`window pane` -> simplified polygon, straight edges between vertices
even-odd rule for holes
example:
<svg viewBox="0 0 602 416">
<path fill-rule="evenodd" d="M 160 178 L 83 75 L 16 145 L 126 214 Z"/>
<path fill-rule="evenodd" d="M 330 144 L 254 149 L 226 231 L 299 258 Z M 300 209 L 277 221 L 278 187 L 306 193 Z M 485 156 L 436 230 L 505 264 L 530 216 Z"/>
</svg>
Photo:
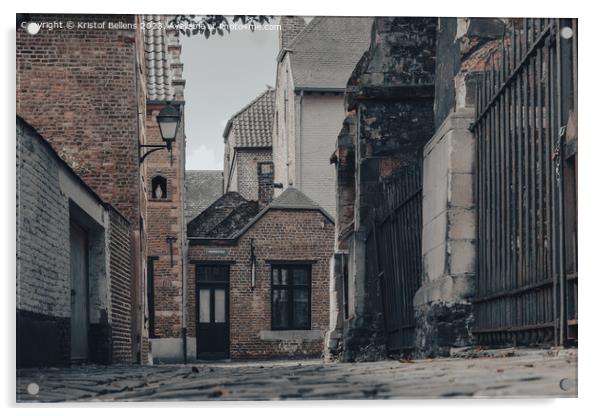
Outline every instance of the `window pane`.
<svg viewBox="0 0 602 416">
<path fill-rule="evenodd" d="M 285 285 L 289 284 L 290 280 L 290 272 L 288 269 L 280 268 L 273 268 L 272 271 L 272 281 L 274 285 Z"/>
<path fill-rule="evenodd" d="M 298 285 L 308 285 L 308 269 L 306 268 L 298 268 L 300 269 L 295 269 L 291 272 L 293 272 L 293 284 Z"/>
<path fill-rule="evenodd" d="M 199 322 L 204 323 L 210 323 L 210 289 L 199 289 Z"/>
<path fill-rule="evenodd" d="M 211 281 L 228 282 L 228 267 L 220 266 L 199 266 L 199 270 L 198 275 L 200 281 Z"/>
<path fill-rule="evenodd" d="M 309 304 L 308 289 L 297 289 L 299 288 L 293 290 L 293 328 L 307 328 L 309 325 Z"/>
<path fill-rule="evenodd" d="M 219 323 L 226 322 L 226 309 L 225 294 L 225 290 L 216 288 L 214 292 L 214 322 Z"/>
<path fill-rule="evenodd" d="M 281 269 L 281 277 L 280 284 L 285 285 L 289 284 L 289 279 L 290 271 L 287 269 Z"/>
<path fill-rule="evenodd" d="M 274 328 L 287 328 L 289 325 L 289 319 L 288 314 L 289 308 L 288 295 L 288 291 L 285 289 L 274 289 L 273 292 L 272 313 L 273 315 L 273 324 Z"/>
</svg>

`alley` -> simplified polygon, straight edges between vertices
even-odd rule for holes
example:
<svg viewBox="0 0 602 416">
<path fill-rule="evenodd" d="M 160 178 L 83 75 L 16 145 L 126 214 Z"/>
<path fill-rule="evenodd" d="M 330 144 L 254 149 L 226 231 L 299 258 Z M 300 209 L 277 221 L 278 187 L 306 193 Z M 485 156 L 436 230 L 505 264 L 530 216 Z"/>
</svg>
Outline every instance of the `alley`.
<svg viewBox="0 0 602 416">
<path fill-rule="evenodd" d="M 320 360 L 233 362 L 208 362 L 189 365 L 133 366 L 89 366 L 66 369 L 36 369 L 18 370 L 17 402 L 106 401 L 195 400 L 263 400 L 382 399 L 468 397 L 577 397 L 577 350 L 510 350 L 484 351 L 456 352 L 455 358 L 429 360 L 401 361 L 391 360 L 374 363 L 324 363 Z"/>
</svg>

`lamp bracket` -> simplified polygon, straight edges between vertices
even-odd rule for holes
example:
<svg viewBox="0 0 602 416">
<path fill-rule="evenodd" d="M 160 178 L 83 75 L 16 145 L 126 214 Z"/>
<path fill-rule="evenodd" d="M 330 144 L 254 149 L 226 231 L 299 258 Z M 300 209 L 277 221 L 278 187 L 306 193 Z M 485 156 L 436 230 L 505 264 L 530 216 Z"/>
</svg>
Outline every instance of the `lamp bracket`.
<svg viewBox="0 0 602 416">
<path fill-rule="evenodd" d="M 139 144 L 139 164 L 142 164 L 145 158 L 152 153 L 157 151 L 163 149 L 171 150 L 171 143 L 169 144 L 157 145 Z M 142 154 L 142 149 L 144 148 L 148 148 L 152 149 L 146 152 L 147 153 Z"/>
</svg>

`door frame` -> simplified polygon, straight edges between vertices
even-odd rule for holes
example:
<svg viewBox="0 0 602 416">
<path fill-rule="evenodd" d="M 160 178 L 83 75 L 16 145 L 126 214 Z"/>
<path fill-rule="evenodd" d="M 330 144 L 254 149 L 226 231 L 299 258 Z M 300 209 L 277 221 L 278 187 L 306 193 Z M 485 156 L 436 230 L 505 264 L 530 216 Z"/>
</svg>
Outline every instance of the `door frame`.
<svg viewBox="0 0 602 416">
<path fill-rule="evenodd" d="M 230 331 L 231 327 L 230 322 L 230 265 L 234 263 L 230 261 L 217 262 L 211 261 L 208 262 L 198 261 L 191 262 L 195 265 L 195 315 L 196 347 L 196 357 L 203 360 L 222 359 L 230 357 Z M 199 341 L 199 316 L 200 312 L 199 295 L 199 290 L 203 288 L 210 288 L 208 289 L 223 288 L 225 291 L 225 305 L 226 335 L 225 344 L 226 342 L 226 350 L 222 353 L 201 353 L 198 347 Z M 199 274 L 198 270 L 203 267 L 225 267 L 227 270 L 228 282 L 209 281 L 201 282 L 199 279 Z M 211 317 L 214 315 L 214 308 L 210 308 Z M 214 299 L 214 291 L 211 291 L 211 298 Z M 213 300 L 210 304 L 214 304 Z"/>
</svg>

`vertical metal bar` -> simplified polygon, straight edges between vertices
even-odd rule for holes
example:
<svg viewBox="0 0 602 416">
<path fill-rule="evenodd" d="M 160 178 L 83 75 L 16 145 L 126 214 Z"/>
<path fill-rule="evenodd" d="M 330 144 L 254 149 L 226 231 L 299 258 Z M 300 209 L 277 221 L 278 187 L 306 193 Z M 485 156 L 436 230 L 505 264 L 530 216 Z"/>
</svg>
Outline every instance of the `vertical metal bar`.
<svg viewBox="0 0 602 416">
<path fill-rule="evenodd" d="M 498 258 L 499 254 L 498 237 L 498 226 L 499 222 L 497 218 L 498 214 L 499 202 L 498 174 L 499 170 L 498 161 L 498 139 L 497 135 L 499 131 L 498 122 L 498 107 L 496 102 L 493 102 L 492 108 L 492 129 L 491 133 L 492 143 L 491 147 L 492 157 L 491 173 L 492 175 L 492 201 L 491 205 L 492 219 L 492 271 L 491 275 L 492 293 L 498 292 Z M 493 89 L 492 98 L 497 90 L 497 73 L 494 62 L 492 75 L 493 79 Z M 498 321 L 498 311 L 494 301 L 492 303 L 493 321 L 496 328 Z"/>
<path fill-rule="evenodd" d="M 499 138 L 500 130 L 500 111 L 499 102 L 495 99 L 493 109 L 493 133 L 492 131 L 493 144 L 492 148 L 493 152 L 493 204 L 491 208 L 493 213 L 492 223 L 493 225 L 493 264 L 494 269 L 493 278 L 493 293 L 497 293 L 500 289 L 499 280 L 500 282 L 500 236 L 499 229 L 500 223 L 499 219 L 500 203 L 500 175 L 501 167 L 499 163 L 499 146 L 500 142 Z M 499 84 L 499 72 L 495 67 L 495 62 L 494 60 L 493 71 L 494 86 L 493 94 L 495 97 Z M 498 328 L 500 320 L 498 302 L 493 302 L 495 317 L 495 324 Z"/>
<path fill-rule="evenodd" d="M 566 290 L 567 280 L 566 282 L 565 251 L 564 202 L 564 139 L 564 135 L 559 132 L 557 133 L 558 139 L 558 169 L 559 207 L 559 252 L 560 308 L 560 341 L 563 345 L 567 340 Z M 565 94 L 568 84 L 568 76 L 569 68 L 565 68 L 568 64 L 568 41 L 564 40 L 560 37 L 560 30 L 564 24 L 564 20 L 560 21 L 557 33 L 558 63 L 558 81 L 559 97 L 558 106 L 559 126 L 564 127 L 568 116 L 568 108 L 567 104 L 568 100 Z"/>
<path fill-rule="evenodd" d="M 529 65 L 526 64 L 523 73 L 523 99 L 524 113 L 523 117 L 525 137 L 524 136 L 525 160 L 525 240 L 525 285 L 531 284 L 531 163 L 530 151 L 531 149 L 531 130 L 529 114 L 529 91 L 531 84 L 529 79 L 530 77 Z M 531 325 L 531 306 L 529 294 L 525 293 L 526 309 L 526 320 L 523 324 Z M 529 19 L 524 19 L 525 41 L 525 51 L 528 51 L 530 38 Z"/>
<path fill-rule="evenodd" d="M 550 94 L 551 98 L 550 103 L 550 143 L 552 147 L 550 173 L 551 203 L 551 239 L 550 243 L 551 253 L 552 274 L 554 279 L 553 300 L 553 307 L 555 327 L 555 344 L 560 345 L 559 300 L 559 275 L 558 271 L 557 214 L 557 192 L 556 171 L 555 167 L 556 161 L 556 137 L 558 129 L 557 119 L 558 85 L 557 81 L 558 75 L 556 62 L 557 46 L 556 34 L 558 31 L 558 20 L 554 18 L 552 22 L 554 31 L 550 36 L 549 56 L 550 76 Z"/>
<path fill-rule="evenodd" d="M 518 191 L 517 187 L 518 179 L 517 146 L 517 106 L 516 102 L 517 88 L 516 77 L 510 85 L 510 96 L 511 102 L 509 112 L 510 112 L 511 126 L 510 130 L 511 154 L 512 159 L 511 164 L 512 179 L 511 180 L 511 205 L 510 209 L 511 221 L 510 227 L 511 233 L 511 249 L 512 247 L 511 257 L 510 288 L 514 290 L 517 286 L 517 257 L 518 253 L 517 246 L 517 240 L 518 236 L 517 229 L 518 196 Z M 513 21 L 511 32 L 511 42 L 512 70 L 516 69 L 517 60 L 516 28 Z M 509 322 L 510 326 L 517 326 L 517 300 L 515 295 L 511 301 L 512 313 Z M 516 346 L 516 335 L 514 332 L 513 337 L 513 342 Z"/>
<path fill-rule="evenodd" d="M 498 89 L 500 92 L 497 97 L 498 105 L 498 158 L 499 168 L 498 172 L 499 194 L 499 202 L 497 223 L 498 227 L 499 251 L 500 256 L 498 280 L 498 290 L 506 291 L 506 260 L 507 256 L 506 249 L 506 234 L 505 211 L 506 199 L 505 178 L 507 170 L 505 164 L 505 102 L 504 93 L 501 89 L 505 79 L 505 68 L 506 62 L 504 43 L 504 37 L 503 35 L 500 44 L 500 50 L 501 56 L 500 61 Z M 499 298 L 500 320 L 499 325 L 502 327 L 506 326 L 506 297 Z"/>
<path fill-rule="evenodd" d="M 486 268 L 485 279 L 485 289 L 484 294 L 489 294 L 491 291 L 492 260 L 492 253 L 491 206 L 492 187 L 491 168 L 491 158 L 492 138 L 491 140 L 492 122 L 491 111 L 489 107 L 488 113 L 485 120 L 486 124 L 485 145 L 485 150 L 486 166 L 485 173 L 487 186 L 486 199 L 486 214 L 485 218 L 486 226 L 486 260 L 484 264 Z M 492 94 L 491 95 L 492 82 L 491 71 L 486 72 L 486 102 L 488 103 Z"/>
<path fill-rule="evenodd" d="M 482 292 L 482 286 L 481 282 L 484 276 L 483 265 L 484 258 L 483 253 L 484 244 L 483 209 L 483 143 L 482 136 L 483 132 L 482 125 L 482 121 L 479 121 L 476 126 L 475 134 L 476 138 L 476 148 L 477 152 L 476 157 L 477 162 L 476 167 L 477 192 L 476 196 L 477 204 L 476 208 L 477 222 L 477 274 L 475 284 L 475 290 L 477 298 Z M 480 115 L 482 111 L 483 91 L 483 77 L 480 73 L 477 80 L 476 103 L 476 114 Z M 475 321 L 474 328 L 478 330 L 484 328 L 482 324 L 481 305 L 475 303 Z M 479 342 L 482 342 L 478 336 Z"/>
<path fill-rule="evenodd" d="M 394 225 L 394 231 L 396 244 L 398 248 L 397 253 L 401 253 L 397 255 L 396 274 L 396 279 L 399 289 L 400 299 L 398 310 L 399 317 L 397 323 L 397 329 L 401 338 L 401 329 L 402 325 L 405 320 L 405 315 L 407 307 L 406 295 L 407 291 L 406 286 L 406 276 L 408 268 L 408 249 L 406 244 L 407 240 L 406 234 L 407 230 L 404 223 L 402 215 L 404 207 L 398 207 L 403 197 L 402 191 L 407 185 L 407 167 L 401 173 L 400 180 L 393 184 L 395 191 L 395 199 L 391 209 L 395 209 L 394 214 L 391 218 Z"/>
<path fill-rule="evenodd" d="M 534 60 L 532 55 L 528 62 L 529 74 L 528 78 L 529 82 L 528 88 L 529 104 L 528 102 L 529 116 L 529 151 L 530 159 L 529 164 L 530 170 L 529 174 L 530 202 L 530 231 L 529 229 L 531 251 L 529 269 L 529 282 L 534 284 L 536 276 L 536 261 L 538 249 L 536 242 L 536 167 L 536 149 L 535 102 L 535 75 Z M 528 19 L 530 28 L 530 41 L 533 45 L 535 36 L 535 23 L 534 19 Z M 534 324 L 537 318 L 536 314 L 537 310 L 535 300 L 536 299 L 532 299 L 531 308 L 531 323 Z"/>
<path fill-rule="evenodd" d="M 517 242 L 518 248 L 517 289 L 524 285 L 525 273 L 526 247 L 525 242 L 524 193 L 524 189 L 525 185 L 524 180 L 524 119 L 523 115 L 524 99 L 523 93 L 524 77 L 524 68 L 520 68 L 516 79 L 517 87 L 517 104 L 516 108 L 517 116 L 517 138 L 518 156 L 517 154 L 518 167 L 517 171 L 518 177 L 518 205 L 517 209 L 518 221 L 518 237 Z M 522 296 L 518 296 L 517 301 L 517 319 L 516 326 L 522 326 L 524 323 L 524 314 L 525 310 Z M 525 36 L 525 24 L 523 20 L 522 26 L 518 34 L 518 40 L 517 45 L 519 62 L 522 62 L 523 50 L 523 44 Z"/>
<path fill-rule="evenodd" d="M 544 254 L 543 231 L 544 224 L 543 221 L 543 190 L 544 186 L 543 177 L 543 101 L 542 94 L 542 54 L 541 47 L 538 47 L 535 60 L 536 66 L 536 120 L 537 142 L 537 186 L 538 190 L 537 194 L 539 198 L 537 206 L 538 207 L 537 216 L 538 221 L 537 240 L 538 251 L 537 274 L 537 280 L 540 281 L 544 278 L 543 271 L 543 252 Z M 544 302 L 541 298 L 539 304 L 538 323 L 545 323 Z M 542 20 L 538 18 L 537 23 L 538 35 L 542 30 Z"/>
</svg>

